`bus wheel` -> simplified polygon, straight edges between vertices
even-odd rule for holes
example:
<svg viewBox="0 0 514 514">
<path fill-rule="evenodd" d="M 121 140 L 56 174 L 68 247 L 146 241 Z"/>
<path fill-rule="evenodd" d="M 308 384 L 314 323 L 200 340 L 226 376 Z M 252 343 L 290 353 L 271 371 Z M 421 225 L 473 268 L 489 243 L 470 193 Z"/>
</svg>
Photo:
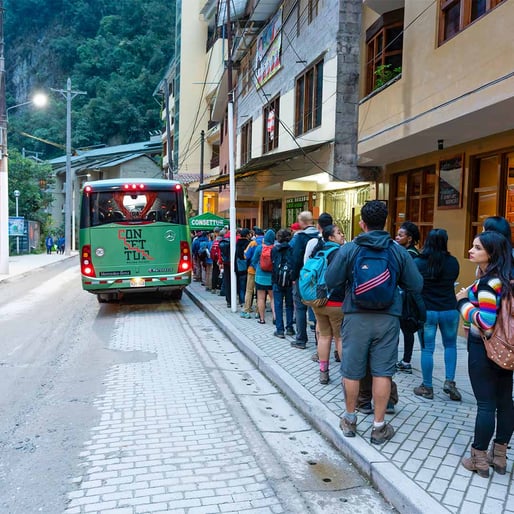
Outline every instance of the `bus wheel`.
<svg viewBox="0 0 514 514">
<path fill-rule="evenodd" d="M 97 296 L 98 303 L 106 303 L 108 302 L 107 295 L 99 294 L 95 295 Z"/>
<path fill-rule="evenodd" d="M 107 293 L 105 294 L 99 294 L 97 295 L 97 299 L 99 303 L 107 303 L 118 300 L 118 295 L 115 293 Z"/>
</svg>

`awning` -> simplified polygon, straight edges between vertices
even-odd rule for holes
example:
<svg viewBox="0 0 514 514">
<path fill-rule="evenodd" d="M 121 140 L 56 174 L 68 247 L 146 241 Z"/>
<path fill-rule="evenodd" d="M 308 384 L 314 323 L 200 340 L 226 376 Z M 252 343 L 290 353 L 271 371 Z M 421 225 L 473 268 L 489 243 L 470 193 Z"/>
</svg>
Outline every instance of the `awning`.
<svg viewBox="0 0 514 514">
<path fill-rule="evenodd" d="M 208 231 L 212 230 L 217 227 L 222 227 L 229 224 L 229 220 L 223 218 L 214 214 L 207 212 L 189 219 L 189 226 L 191 230 L 204 230 Z"/>
<path fill-rule="evenodd" d="M 304 156 L 319 149 L 325 145 L 331 143 L 331 141 L 326 141 L 317 144 L 277 153 L 268 154 L 252 159 L 247 163 L 235 171 L 235 181 L 258 174 L 271 169 L 290 159 L 298 157 Z M 203 190 L 215 188 L 229 183 L 229 174 L 223 174 L 208 183 L 199 185 L 199 190 Z M 293 177 L 287 177 L 289 180 Z"/>
</svg>

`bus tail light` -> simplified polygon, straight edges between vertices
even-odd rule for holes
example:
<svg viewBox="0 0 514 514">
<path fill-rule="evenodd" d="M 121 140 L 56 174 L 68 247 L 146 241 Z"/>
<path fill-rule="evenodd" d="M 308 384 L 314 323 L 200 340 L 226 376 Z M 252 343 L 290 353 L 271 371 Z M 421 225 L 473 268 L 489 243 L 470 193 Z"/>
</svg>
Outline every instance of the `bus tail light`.
<svg viewBox="0 0 514 514">
<path fill-rule="evenodd" d="M 192 268 L 191 256 L 190 247 L 187 241 L 180 241 L 180 258 L 178 266 L 178 273 L 183 272 L 190 271 Z"/>
<path fill-rule="evenodd" d="M 81 265 L 81 274 L 90 277 L 96 277 L 96 273 L 91 259 L 91 245 L 84 245 L 81 250 L 81 255 L 80 259 Z"/>
</svg>

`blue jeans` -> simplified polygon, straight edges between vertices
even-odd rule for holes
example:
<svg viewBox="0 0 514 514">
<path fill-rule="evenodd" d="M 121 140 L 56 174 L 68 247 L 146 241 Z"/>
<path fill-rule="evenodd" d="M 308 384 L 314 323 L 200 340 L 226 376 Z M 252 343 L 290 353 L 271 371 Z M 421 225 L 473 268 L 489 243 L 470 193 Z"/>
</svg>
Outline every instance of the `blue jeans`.
<svg viewBox="0 0 514 514">
<path fill-rule="evenodd" d="M 293 324 L 294 308 L 292 291 L 292 287 L 282 288 L 275 284 L 273 284 L 273 297 L 276 321 L 276 331 L 279 333 L 284 333 L 283 307 L 285 299 L 286 328 L 293 328 Z"/>
<path fill-rule="evenodd" d="M 243 306 L 245 302 L 245 297 L 247 281 L 247 274 L 245 273 L 243 274 L 238 274 L 237 277 L 237 288 L 238 300 L 240 305 Z"/>
<path fill-rule="evenodd" d="M 446 380 L 454 381 L 456 368 L 457 356 L 456 342 L 459 322 L 459 312 L 455 309 L 445 311 L 427 311 L 427 319 L 424 325 L 423 331 L 418 333 L 421 344 L 421 363 L 423 379 L 423 384 L 427 387 L 432 387 L 433 361 L 433 355 L 435 348 L 436 333 L 438 326 L 441 333 L 444 350 L 444 356 Z"/>
<path fill-rule="evenodd" d="M 496 433 L 495 442 L 502 444 L 509 443 L 514 429 L 514 409 L 512 399 L 513 372 L 501 368 L 488 358 L 481 338 L 470 333 L 468 337 L 468 367 L 471 384 L 477 403 L 477 409 L 473 447 L 479 450 L 487 450 L 494 432 L 496 422 Z"/>
<path fill-rule="evenodd" d="M 295 309 L 296 323 L 296 341 L 307 343 L 308 342 L 307 329 L 307 306 L 302 303 L 300 294 L 299 293 L 298 282 L 293 283 L 293 296 Z"/>
</svg>

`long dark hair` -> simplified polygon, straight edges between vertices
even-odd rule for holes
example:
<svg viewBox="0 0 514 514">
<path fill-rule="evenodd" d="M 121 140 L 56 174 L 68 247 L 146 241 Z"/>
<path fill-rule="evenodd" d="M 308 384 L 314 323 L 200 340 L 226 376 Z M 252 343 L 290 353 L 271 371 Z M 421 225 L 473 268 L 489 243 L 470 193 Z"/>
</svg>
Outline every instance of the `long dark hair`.
<svg viewBox="0 0 514 514">
<path fill-rule="evenodd" d="M 420 257 L 428 260 L 427 269 L 428 273 L 431 278 L 436 278 L 440 277 L 443 271 L 445 258 L 450 255 L 447 249 L 448 235 L 446 229 L 432 229 L 425 240 L 423 248 L 421 252 Z"/>
<path fill-rule="evenodd" d="M 514 288 L 511 284 L 510 279 L 511 273 L 512 259 L 510 246 L 506 238 L 498 232 L 489 230 L 478 234 L 477 237 L 487 253 L 489 257 L 489 262 L 483 277 L 496 277 L 502 282 L 502 297 L 508 296 Z"/>
</svg>

